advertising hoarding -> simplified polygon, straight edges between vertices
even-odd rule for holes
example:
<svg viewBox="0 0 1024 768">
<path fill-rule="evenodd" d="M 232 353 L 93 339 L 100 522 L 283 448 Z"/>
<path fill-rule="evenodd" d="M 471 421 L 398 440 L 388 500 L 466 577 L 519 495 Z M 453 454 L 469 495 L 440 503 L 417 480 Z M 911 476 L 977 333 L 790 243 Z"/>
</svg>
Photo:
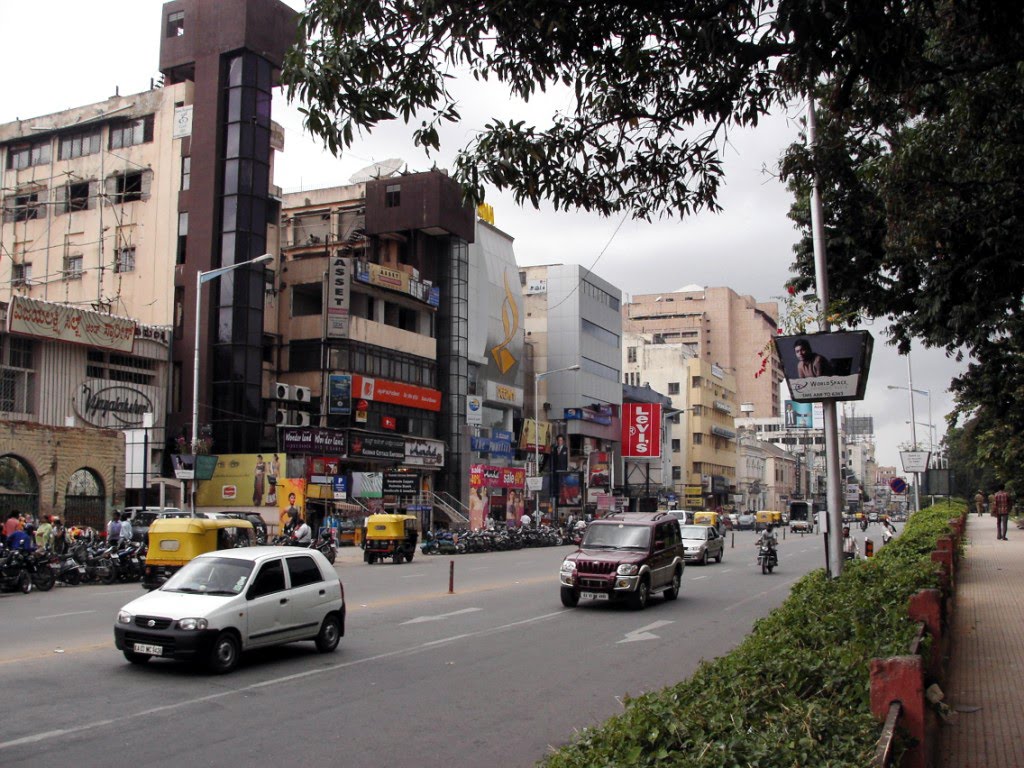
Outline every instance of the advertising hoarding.
<svg viewBox="0 0 1024 768">
<path fill-rule="evenodd" d="M 643 403 L 625 403 L 622 407 L 622 458 L 635 459 L 657 459 L 661 457 L 661 431 L 662 409 L 661 404 Z"/>
<path fill-rule="evenodd" d="M 775 337 L 775 344 L 784 369 L 784 374 L 793 400 L 801 402 L 863 400 L 867 383 L 874 339 L 868 331 L 839 331 L 832 332 Z"/>
</svg>

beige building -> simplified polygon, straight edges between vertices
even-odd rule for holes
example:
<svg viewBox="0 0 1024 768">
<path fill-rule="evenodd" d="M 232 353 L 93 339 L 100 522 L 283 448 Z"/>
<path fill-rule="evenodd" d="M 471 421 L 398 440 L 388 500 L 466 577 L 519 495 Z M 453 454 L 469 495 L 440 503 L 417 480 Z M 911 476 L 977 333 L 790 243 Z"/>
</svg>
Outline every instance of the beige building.
<svg viewBox="0 0 1024 768">
<path fill-rule="evenodd" d="M 656 342 L 682 345 L 704 362 L 716 365 L 735 376 L 737 403 L 749 404 L 745 411 L 757 417 L 780 416 L 779 385 L 783 379 L 781 365 L 771 341 L 777 333 L 779 312 L 777 302 L 759 302 L 750 296 L 741 296 L 730 288 L 690 285 L 675 291 L 652 294 L 633 295 L 623 308 L 623 330 L 651 335 Z M 762 372 L 764 354 L 768 358 Z"/>
</svg>

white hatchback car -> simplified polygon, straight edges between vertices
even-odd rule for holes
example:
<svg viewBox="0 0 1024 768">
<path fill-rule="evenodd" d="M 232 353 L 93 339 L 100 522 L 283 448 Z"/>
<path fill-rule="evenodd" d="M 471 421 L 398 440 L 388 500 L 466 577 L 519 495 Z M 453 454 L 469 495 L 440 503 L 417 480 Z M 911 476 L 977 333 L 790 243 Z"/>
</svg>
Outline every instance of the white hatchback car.
<svg viewBox="0 0 1024 768">
<path fill-rule="evenodd" d="M 326 557 L 317 550 L 262 546 L 214 551 L 197 556 L 160 587 L 128 603 L 119 612 L 114 626 L 115 644 L 130 663 L 144 663 L 154 656 L 198 661 L 215 673 L 227 673 L 237 665 L 241 651 L 303 640 L 314 640 L 320 653 L 335 651 L 344 632 L 346 615 L 343 585 Z"/>
</svg>

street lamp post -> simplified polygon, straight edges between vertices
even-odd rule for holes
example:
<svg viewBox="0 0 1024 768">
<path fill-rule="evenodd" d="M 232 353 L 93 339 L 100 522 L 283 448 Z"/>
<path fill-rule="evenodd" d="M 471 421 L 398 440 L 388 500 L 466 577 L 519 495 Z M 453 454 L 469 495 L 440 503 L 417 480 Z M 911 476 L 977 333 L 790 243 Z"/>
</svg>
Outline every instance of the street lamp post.
<svg viewBox="0 0 1024 768">
<path fill-rule="evenodd" d="M 918 445 L 916 435 L 916 420 L 914 402 L 914 394 L 926 395 L 928 400 L 929 425 L 931 425 L 931 399 L 930 390 L 925 390 L 917 389 L 913 387 L 912 375 L 910 365 L 910 360 L 908 355 L 908 382 L 909 386 L 905 387 L 896 385 L 887 385 L 887 389 L 908 391 L 910 404 L 911 418 L 909 422 L 911 424 L 912 442 L 912 450 L 918 451 Z M 920 473 L 915 473 L 915 511 L 920 511 L 920 506 L 919 486 L 920 484 Z M 932 447 L 932 439 L 930 434 L 929 439 L 930 452 Z"/>
<path fill-rule="evenodd" d="M 237 269 L 268 262 L 274 259 L 272 254 L 266 253 L 249 261 L 244 261 L 207 271 L 197 271 L 196 276 L 196 293 L 194 355 L 192 419 L 191 445 L 193 454 L 198 453 L 199 439 L 199 389 L 201 308 L 202 284 Z M 192 480 L 192 511 L 195 515 L 195 504 L 194 497 L 195 479 Z"/>
<path fill-rule="evenodd" d="M 574 365 L 542 372 L 534 373 L 534 432 L 535 454 L 535 471 L 540 478 L 540 467 L 539 402 L 539 381 L 543 378 L 558 373 L 579 370 L 581 365 L 576 364 Z M 534 511 L 535 515 L 539 515 L 539 489 L 534 492 Z"/>
</svg>

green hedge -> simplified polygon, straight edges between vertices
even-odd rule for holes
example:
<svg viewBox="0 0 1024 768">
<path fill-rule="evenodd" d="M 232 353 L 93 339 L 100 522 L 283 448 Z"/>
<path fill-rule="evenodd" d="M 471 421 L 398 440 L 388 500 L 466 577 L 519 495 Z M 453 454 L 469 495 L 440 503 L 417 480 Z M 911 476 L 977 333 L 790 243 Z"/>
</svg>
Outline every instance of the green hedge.
<svg viewBox="0 0 1024 768">
<path fill-rule="evenodd" d="M 869 659 L 904 654 L 917 628 L 907 617 L 908 598 L 922 588 L 938 587 L 936 568 L 929 558 L 938 537 L 949 533 L 948 520 L 964 511 L 962 502 L 943 502 L 913 515 L 901 534 L 871 559 L 848 563 L 840 579 L 829 581 L 821 569 L 799 580 L 783 605 L 758 622 L 743 643 L 727 655 L 701 665 L 692 678 L 666 689 L 627 700 L 624 712 L 599 727 L 584 729 L 572 743 L 549 755 L 541 764 L 550 768 L 682 766 L 689 768 L 733 768 L 737 766 L 818 768 L 868 765 L 881 729 L 869 710 Z"/>
</svg>

